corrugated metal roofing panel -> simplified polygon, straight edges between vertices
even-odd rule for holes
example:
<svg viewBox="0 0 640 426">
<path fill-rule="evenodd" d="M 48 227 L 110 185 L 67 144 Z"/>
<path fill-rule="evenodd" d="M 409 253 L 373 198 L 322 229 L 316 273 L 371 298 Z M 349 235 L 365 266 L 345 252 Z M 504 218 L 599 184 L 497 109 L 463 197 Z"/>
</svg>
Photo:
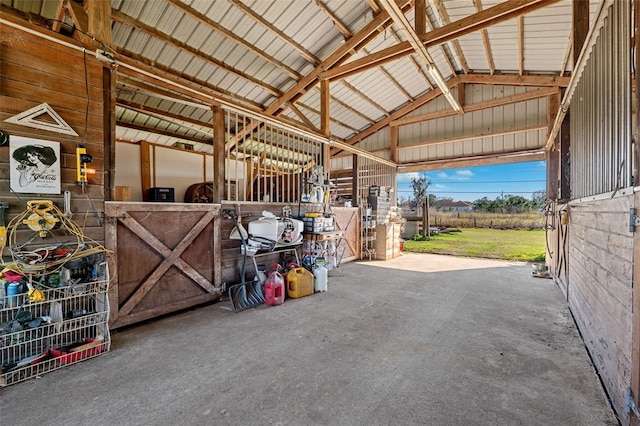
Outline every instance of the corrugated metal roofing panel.
<svg viewBox="0 0 640 426">
<path fill-rule="evenodd" d="M 516 134 L 479 138 L 465 141 L 403 149 L 399 151 L 399 162 L 419 162 L 431 160 L 439 160 L 454 159 L 466 156 L 475 156 L 508 153 L 518 150 L 528 150 L 540 148 L 544 144 L 546 135 L 546 130 L 534 130 Z"/>
<path fill-rule="evenodd" d="M 472 72 L 488 72 L 490 68 L 488 62 L 481 34 L 480 32 L 472 32 L 458 39 L 469 67 Z"/>
<path fill-rule="evenodd" d="M 372 115 L 372 119 L 380 116 L 380 113 L 391 111 L 401 104 L 408 100 L 396 87 L 378 68 L 375 68 L 344 80 L 363 93 L 366 93 L 368 97 L 382 107 L 385 111 L 380 111 L 378 108 L 374 107 L 376 111 L 378 111 L 376 115 Z M 354 107 L 360 109 L 360 105 L 354 105 Z"/>
</svg>

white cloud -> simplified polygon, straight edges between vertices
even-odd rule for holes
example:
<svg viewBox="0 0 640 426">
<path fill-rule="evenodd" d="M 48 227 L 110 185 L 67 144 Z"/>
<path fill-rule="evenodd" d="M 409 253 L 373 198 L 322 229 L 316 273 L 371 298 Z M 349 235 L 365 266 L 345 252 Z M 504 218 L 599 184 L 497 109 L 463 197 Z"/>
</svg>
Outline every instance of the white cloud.
<svg viewBox="0 0 640 426">
<path fill-rule="evenodd" d="M 410 182 L 412 178 L 418 178 L 422 175 L 418 172 L 413 172 L 411 173 L 402 173 L 397 175 L 397 180 L 399 183 L 402 182 Z"/>
<path fill-rule="evenodd" d="M 447 186 L 442 184 L 434 184 L 429 187 L 430 190 L 442 190 L 447 189 Z"/>
<path fill-rule="evenodd" d="M 459 176 L 469 177 L 473 176 L 473 173 L 469 170 L 458 170 L 460 171 L 456 171 L 456 175 Z"/>
<path fill-rule="evenodd" d="M 445 172 L 441 172 L 437 174 L 437 176 L 444 179 L 448 178 L 448 176 Z"/>
</svg>

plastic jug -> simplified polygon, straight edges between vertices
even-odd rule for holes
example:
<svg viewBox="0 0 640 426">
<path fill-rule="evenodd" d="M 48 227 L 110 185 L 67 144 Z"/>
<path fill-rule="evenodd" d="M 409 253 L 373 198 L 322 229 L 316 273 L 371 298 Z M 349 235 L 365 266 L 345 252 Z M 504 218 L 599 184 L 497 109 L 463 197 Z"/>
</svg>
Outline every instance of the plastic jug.
<svg viewBox="0 0 640 426">
<path fill-rule="evenodd" d="M 284 303 L 285 293 L 284 276 L 278 271 L 279 265 L 275 264 L 273 268 L 266 280 L 264 286 L 264 292 L 265 304 L 274 306 Z"/>
<path fill-rule="evenodd" d="M 291 298 L 299 298 L 313 294 L 314 290 L 314 275 L 306 269 L 298 266 L 288 271 L 285 277 L 287 292 L 287 296 Z"/>
<path fill-rule="evenodd" d="M 314 278 L 315 276 L 315 281 L 314 288 L 316 292 L 322 292 L 327 291 L 328 285 L 328 271 L 324 265 L 324 259 L 318 258 L 320 259 L 316 259 L 316 267 L 313 272 Z"/>
</svg>

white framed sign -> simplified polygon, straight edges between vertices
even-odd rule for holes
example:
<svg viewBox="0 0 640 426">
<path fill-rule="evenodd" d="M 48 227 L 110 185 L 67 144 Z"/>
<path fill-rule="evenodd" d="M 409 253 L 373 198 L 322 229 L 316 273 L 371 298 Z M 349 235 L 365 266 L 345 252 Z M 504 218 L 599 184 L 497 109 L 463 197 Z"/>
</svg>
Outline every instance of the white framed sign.
<svg viewBox="0 0 640 426">
<path fill-rule="evenodd" d="M 60 164 L 60 146 L 58 142 L 15 136 L 10 136 L 10 186 L 12 191 L 19 193 L 61 194 L 60 183 L 61 179 Z"/>
</svg>

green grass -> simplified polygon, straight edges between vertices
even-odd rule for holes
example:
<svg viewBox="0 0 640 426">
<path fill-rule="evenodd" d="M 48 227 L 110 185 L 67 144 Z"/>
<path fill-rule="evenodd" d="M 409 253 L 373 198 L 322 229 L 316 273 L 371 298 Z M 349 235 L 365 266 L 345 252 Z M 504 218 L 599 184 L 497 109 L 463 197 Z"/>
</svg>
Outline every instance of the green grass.
<svg viewBox="0 0 640 426">
<path fill-rule="evenodd" d="M 418 241 L 408 240 L 404 242 L 404 249 L 408 252 L 446 254 L 461 256 L 537 262 L 545 259 L 545 230 L 506 230 L 467 228 L 460 232 L 432 235 L 432 239 L 428 241 Z"/>
</svg>

